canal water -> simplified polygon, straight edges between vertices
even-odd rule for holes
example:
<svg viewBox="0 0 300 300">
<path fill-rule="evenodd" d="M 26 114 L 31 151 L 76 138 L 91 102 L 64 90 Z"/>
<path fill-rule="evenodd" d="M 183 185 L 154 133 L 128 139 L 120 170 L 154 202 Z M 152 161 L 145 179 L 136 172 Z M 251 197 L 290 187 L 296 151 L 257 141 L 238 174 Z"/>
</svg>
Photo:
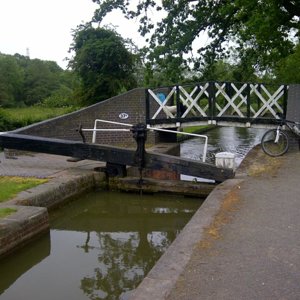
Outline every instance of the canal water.
<svg viewBox="0 0 300 300">
<path fill-rule="evenodd" d="M 235 162 L 237 168 L 246 155 L 255 145 L 259 144 L 262 136 L 267 129 L 250 128 L 228 127 L 217 127 L 203 134 L 208 136 L 208 144 L 206 162 L 209 163 L 215 164 L 215 155 L 220 152 L 230 152 L 235 154 Z M 204 138 L 196 138 L 187 140 L 182 143 L 180 149 L 180 156 L 197 160 L 202 160 L 204 147 Z M 211 182 L 211 180 L 206 180 L 202 178 L 197 178 L 185 175 L 181 175 L 181 180 L 194 180 Z"/>
<path fill-rule="evenodd" d="M 128 299 L 131 291 L 137 286 L 176 237 L 202 203 L 201 199 L 195 199 L 171 196 L 143 195 L 99 191 L 82 196 L 59 209 L 51 213 L 51 228 L 50 233 L 29 244 L 12 255 L 0 260 L 0 300 L 6 300 L 27 299 L 36 300 L 70 299 L 74 300 L 93 299 Z M 228 151 L 236 154 L 238 164 L 251 148 L 259 142 L 264 130 L 239 128 L 218 128 L 208 132 L 209 152 L 207 161 L 214 164 L 214 155 L 218 152 Z M 181 156 L 201 160 L 203 151 L 203 140 L 198 139 L 184 141 L 181 146 Z"/>
<path fill-rule="evenodd" d="M 137 286 L 172 242 L 202 203 L 203 200 L 171 196 L 156 196 L 99 191 L 79 198 L 51 214 L 51 233 L 41 238 L 0 261 L 0 300 L 8 300 L 27 299 L 34 300 L 73 299 L 128 299 L 131 290 Z"/>
</svg>

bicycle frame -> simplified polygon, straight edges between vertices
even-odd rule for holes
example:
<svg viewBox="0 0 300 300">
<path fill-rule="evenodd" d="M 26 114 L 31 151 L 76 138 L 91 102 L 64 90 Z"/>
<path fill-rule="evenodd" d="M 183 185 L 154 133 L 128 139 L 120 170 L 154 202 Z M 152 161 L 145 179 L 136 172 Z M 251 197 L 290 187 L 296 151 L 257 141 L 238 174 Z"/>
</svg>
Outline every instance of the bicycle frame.
<svg viewBox="0 0 300 300">
<path fill-rule="evenodd" d="M 278 143 L 280 135 L 281 126 L 278 126 L 276 131 L 276 135 L 274 143 Z"/>
</svg>

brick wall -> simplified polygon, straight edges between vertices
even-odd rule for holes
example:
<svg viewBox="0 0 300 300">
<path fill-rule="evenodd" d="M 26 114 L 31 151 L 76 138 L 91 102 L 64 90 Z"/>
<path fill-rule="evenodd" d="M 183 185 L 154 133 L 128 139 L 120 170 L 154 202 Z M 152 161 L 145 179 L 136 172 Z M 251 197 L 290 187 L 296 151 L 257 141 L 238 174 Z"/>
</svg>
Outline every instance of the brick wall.
<svg viewBox="0 0 300 300">
<path fill-rule="evenodd" d="M 16 133 L 32 135 L 44 137 L 57 138 L 71 140 L 81 140 L 80 134 L 76 131 L 81 123 L 84 128 L 94 128 L 94 119 L 101 119 L 131 124 L 145 123 L 145 107 L 146 103 L 145 98 L 145 88 L 137 88 L 125 93 L 72 113 L 38 123 L 16 130 Z M 97 132 L 97 136 L 96 143 L 135 147 L 135 143 L 131 132 Z M 149 132 L 147 140 L 147 145 L 159 142 L 159 135 Z M 99 124 L 98 128 L 131 128 L 118 125 L 103 124 Z M 85 133 L 88 142 L 92 142 L 92 133 Z M 122 112 L 128 115 L 128 119 L 122 119 L 119 117 Z"/>
</svg>

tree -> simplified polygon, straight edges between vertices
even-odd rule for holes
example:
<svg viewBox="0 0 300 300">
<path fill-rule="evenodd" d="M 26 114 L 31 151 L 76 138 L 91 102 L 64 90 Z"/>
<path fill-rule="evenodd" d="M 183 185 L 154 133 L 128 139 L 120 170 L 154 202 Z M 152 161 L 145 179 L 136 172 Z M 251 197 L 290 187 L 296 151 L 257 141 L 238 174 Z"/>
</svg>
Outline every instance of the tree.
<svg viewBox="0 0 300 300">
<path fill-rule="evenodd" d="M 0 106 L 7 107 L 17 106 L 20 101 L 20 96 L 23 86 L 24 82 L 23 77 L 23 71 L 18 65 L 14 58 L 12 56 L 6 55 L 0 53 Z"/>
<path fill-rule="evenodd" d="M 38 59 L 34 59 L 29 61 L 27 66 L 25 70 L 25 82 L 24 97 L 24 101 L 26 105 L 32 105 L 40 102 L 44 99 L 48 97 L 55 91 L 60 88 L 59 74 L 62 70 L 55 62 L 49 61 L 43 61 Z"/>
<path fill-rule="evenodd" d="M 218 59 L 230 56 L 234 51 L 238 53 L 239 59 L 253 65 L 256 70 L 263 70 L 267 68 L 273 68 L 278 60 L 289 55 L 292 51 L 299 38 L 300 16 L 300 6 L 298 0 L 214 0 L 210 1 L 204 0 L 163 0 L 161 6 L 158 1 L 148 0 L 140 0 L 138 5 L 133 10 L 129 0 L 92 0 L 100 6 L 95 12 L 93 21 L 100 23 L 107 14 L 115 9 L 120 9 L 129 18 L 140 18 L 140 26 L 139 30 L 142 35 L 150 34 L 149 58 L 160 64 L 160 58 L 176 57 L 188 65 L 192 65 L 197 70 L 206 65 L 212 64 Z M 209 43 L 203 46 L 198 46 L 197 55 L 184 56 L 191 53 L 197 40 L 202 34 L 207 34 Z M 155 24 L 151 19 L 149 11 L 165 11 L 164 17 Z"/>
<path fill-rule="evenodd" d="M 58 66 L 56 62 L 36 59 L 31 60 L 30 58 L 19 54 L 12 55 L 0 54 L 0 107 L 18 107 L 26 105 L 34 105 L 38 103 L 45 102 L 44 99 L 47 99 L 47 104 L 51 104 L 50 106 L 57 106 L 59 107 L 73 104 L 73 91 L 78 84 L 76 78 L 72 72 L 68 70 L 64 70 Z"/>
<path fill-rule="evenodd" d="M 101 28 L 94 28 L 90 25 L 86 24 L 78 27 L 74 34 L 74 41 L 70 49 L 74 51 L 75 55 L 68 65 L 77 73 L 81 80 L 81 89 L 80 93 L 81 99 L 84 104 L 92 104 L 104 100 L 120 93 L 121 91 L 135 87 L 136 83 L 133 75 L 134 71 L 134 55 L 127 49 L 125 41 L 113 30 Z"/>
<path fill-rule="evenodd" d="M 278 67 L 276 68 L 275 73 L 277 81 L 282 83 L 283 82 L 288 84 L 293 83 L 295 83 L 300 84 L 300 71 L 299 73 L 300 67 L 300 45 L 298 45 L 295 49 L 294 53 L 283 59 L 278 63 Z"/>
</svg>

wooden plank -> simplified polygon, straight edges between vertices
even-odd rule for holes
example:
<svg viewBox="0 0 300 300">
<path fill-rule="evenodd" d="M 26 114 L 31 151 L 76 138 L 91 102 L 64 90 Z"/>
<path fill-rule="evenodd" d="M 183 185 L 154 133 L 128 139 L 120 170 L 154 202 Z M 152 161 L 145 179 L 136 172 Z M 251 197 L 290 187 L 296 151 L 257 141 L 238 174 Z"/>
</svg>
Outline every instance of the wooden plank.
<svg viewBox="0 0 300 300">
<path fill-rule="evenodd" d="M 10 133 L 0 135 L 0 146 L 10 149 L 15 149 L 36 152 L 51 154 L 68 156 L 85 159 L 108 162 L 116 164 L 132 166 L 138 166 L 135 157 L 135 150 L 126 149 L 118 147 L 114 147 L 106 145 L 94 144 L 89 144 L 76 141 L 48 138 L 33 136 Z M 144 167 L 150 169 L 171 171 L 175 171 L 182 174 L 211 179 L 221 182 L 229 178 L 234 178 L 234 173 L 231 169 L 219 168 L 213 165 L 189 159 L 172 156 L 170 155 L 147 152 L 145 155 L 145 162 Z"/>
<path fill-rule="evenodd" d="M 219 168 L 211 164 L 201 162 L 186 158 L 177 157 L 164 154 L 159 154 L 148 152 L 146 154 L 146 162 L 145 167 L 152 169 L 170 171 L 175 171 L 181 174 L 193 176 L 198 177 L 202 177 L 208 179 L 212 179 L 221 182 L 227 179 L 234 177 L 234 173 L 232 169 Z"/>
</svg>

